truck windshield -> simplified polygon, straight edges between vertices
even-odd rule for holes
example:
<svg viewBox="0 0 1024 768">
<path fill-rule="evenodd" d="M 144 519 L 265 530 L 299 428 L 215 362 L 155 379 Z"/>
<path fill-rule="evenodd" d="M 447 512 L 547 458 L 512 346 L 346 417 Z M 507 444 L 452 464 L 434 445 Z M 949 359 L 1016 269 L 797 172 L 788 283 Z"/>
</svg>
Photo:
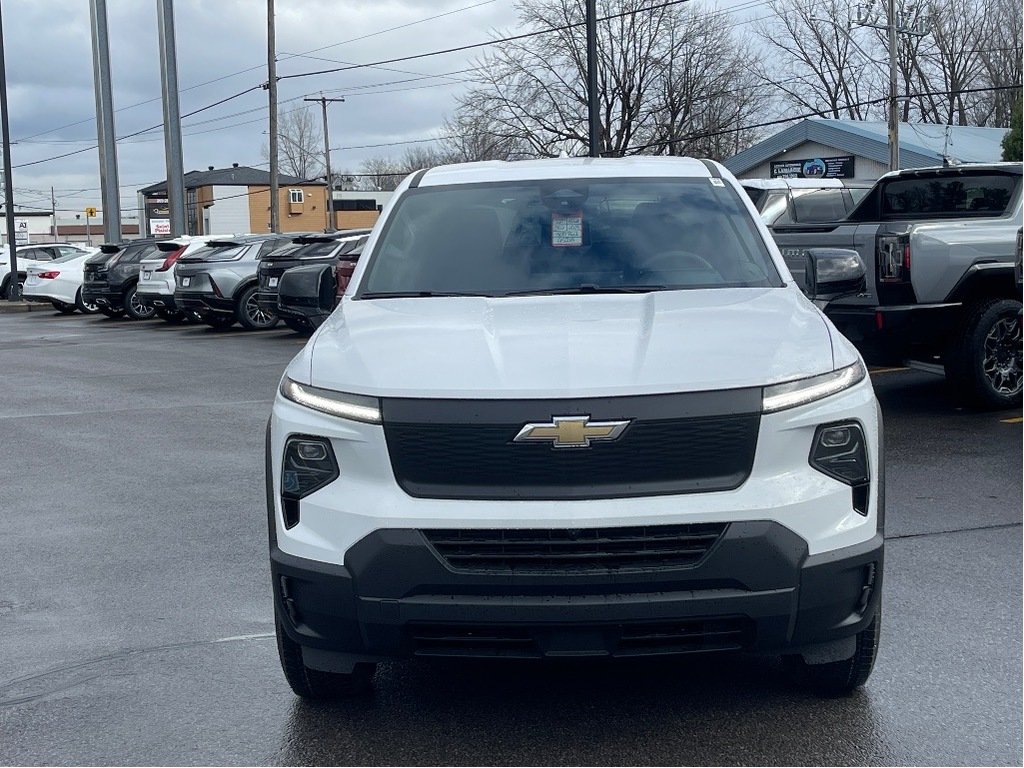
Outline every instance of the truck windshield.
<svg viewBox="0 0 1024 768">
<path fill-rule="evenodd" d="M 646 291 L 701 288 L 782 286 L 782 281 L 738 193 L 718 179 L 642 179 L 560 180 L 423 187 L 405 193 L 387 222 L 373 253 L 357 298 L 450 294 L 496 296 L 538 293 Z"/>
</svg>

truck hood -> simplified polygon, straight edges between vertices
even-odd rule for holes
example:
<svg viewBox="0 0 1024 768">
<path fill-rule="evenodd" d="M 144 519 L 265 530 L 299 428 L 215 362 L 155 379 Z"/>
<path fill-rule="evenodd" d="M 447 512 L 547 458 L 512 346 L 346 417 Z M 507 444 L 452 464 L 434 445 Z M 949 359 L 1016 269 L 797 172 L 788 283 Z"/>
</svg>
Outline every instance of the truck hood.
<svg viewBox="0 0 1024 768">
<path fill-rule="evenodd" d="M 288 375 L 321 388 L 378 396 L 448 398 L 572 397 L 659 393 L 759 386 L 834 370 L 830 330 L 822 315 L 793 287 L 670 291 L 641 294 L 578 295 L 499 298 L 472 297 L 357 300 L 346 298 L 294 362 Z"/>
</svg>

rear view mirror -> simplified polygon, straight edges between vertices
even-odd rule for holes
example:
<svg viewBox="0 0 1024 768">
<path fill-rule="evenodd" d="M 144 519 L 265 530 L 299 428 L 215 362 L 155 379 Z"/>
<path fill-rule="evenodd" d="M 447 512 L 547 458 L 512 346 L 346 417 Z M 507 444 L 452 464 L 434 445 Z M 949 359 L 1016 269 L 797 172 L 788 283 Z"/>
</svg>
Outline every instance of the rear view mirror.
<svg viewBox="0 0 1024 768">
<path fill-rule="evenodd" d="M 807 250 L 804 291 L 811 300 L 827 301 L 864 292 L 866 288 L 866 268 L 860 256 L 856 251 L 846 249 L 819 248 Z"/>
</svg>

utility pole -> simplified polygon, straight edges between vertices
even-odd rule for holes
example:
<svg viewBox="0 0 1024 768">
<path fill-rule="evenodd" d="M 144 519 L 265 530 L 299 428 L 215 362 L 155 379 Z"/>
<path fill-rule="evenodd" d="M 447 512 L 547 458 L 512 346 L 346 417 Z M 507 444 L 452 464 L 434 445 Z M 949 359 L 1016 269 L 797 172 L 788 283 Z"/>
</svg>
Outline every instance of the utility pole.
<svg viewBox="0 0 1024 768">
<path fill-rule="evenodd" d="M 856 26 L 864 26 L 884 30 L 887 34 L 889 81 L 888 108 L 888 138 L 890 154 L 889 171 L 900 170 L 899 145 L 899 116 L 897 54 L 897 34 L 903 34 L 920 37 L 928 34 L 927 22 L 920 18 L 913 27 L 901 26 L 896 10 L 896 0 L 886 0 L 886 21 L 884 25 L 879 23 L 879 13 L 873 0 L 866 5 L 858 5 L 856 18 L 851 23 Z"/>
<path fill-rule="evenodd" d="M 53 228 L 53 241 L 58 242 L 58 229 L 56 211 L 56 204 L 54 188 L 51 185 L 51 208 Z"/>
<path fill-rule="evenodd" d="M 586 13 L 587 55 L 587 80 L 589 136 L 589 156 L 594 157 L 600 156 L 600 141 L 601 137 L 600 114 L 598 95 L 598 90 L 596 12 L 596 0 L 587 0 Z"/>
<path fill-rule="evenodd" d="M 330 153 L 329 126 L 327 108 L 328 103 L 345 101 L 344 97 L 334 98 L 325 98 L 321 92 L 320 98 L 304 98 L 304 102 L 316 102 L 321 104 L 322 110 L 327 190 L 326 231 L 335 231 L 335 225 L 333 213 L 333 199 L 332 176 Z"/>
<path fill-rule="evenodd" d="M 179 99 L 178 90 L 173 0 L 157 0 L 158 28 L 164 127 L 165 160 L 171 236 L 176 237 L 186 234 L 185 198 Z"/>
<path fill-rule="evenodd" d="M 268 81 L 266 87 L 268 91 L 269 103 L 269 140 L 270 184 L 270 230 L 274 233 L 280 233 L 279 210 L 278 139 L 278 112 L 276 62 L 276 40 L 274 0 L 267 0 L 267 35 Z"/>
<path fill-rule="evenodd" d="M 20 299 L 17 263 L 12 172 L 7 91 L 6 71 L 2 19 L 2 8 L 0 8 L 0 128 L 2 138 L 4 204 L 10 264 L 10 278 L 8 282 L 7 299 L 12 302 Z"/>
<path fill-rule="evenodd" d="M 90 0 L 90 8 L 94 79 L 97 112 L 96 117 L 100 162 L 100 175 L 105 238 L 107 242 L 121 242 L 121 233 L 119 186 L 117 164 L 116 141 L 110 72 L 109 43 L 106 6 L 106 0 Z"/>
</svg>

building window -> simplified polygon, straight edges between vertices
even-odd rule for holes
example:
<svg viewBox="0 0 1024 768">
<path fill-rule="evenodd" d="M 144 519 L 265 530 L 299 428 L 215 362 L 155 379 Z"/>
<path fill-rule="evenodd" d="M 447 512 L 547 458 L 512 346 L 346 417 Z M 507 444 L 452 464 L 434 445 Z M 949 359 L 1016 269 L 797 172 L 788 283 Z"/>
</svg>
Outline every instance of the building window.
<svg viewBox="0 0 1024 768">
<path fill-rule="evenodd" d="M 299 189 L 289 189 L 290 203 L 293 204 L 302 204 L 304 201 L 304 195 L 303 190 Z"/>
</svg>

